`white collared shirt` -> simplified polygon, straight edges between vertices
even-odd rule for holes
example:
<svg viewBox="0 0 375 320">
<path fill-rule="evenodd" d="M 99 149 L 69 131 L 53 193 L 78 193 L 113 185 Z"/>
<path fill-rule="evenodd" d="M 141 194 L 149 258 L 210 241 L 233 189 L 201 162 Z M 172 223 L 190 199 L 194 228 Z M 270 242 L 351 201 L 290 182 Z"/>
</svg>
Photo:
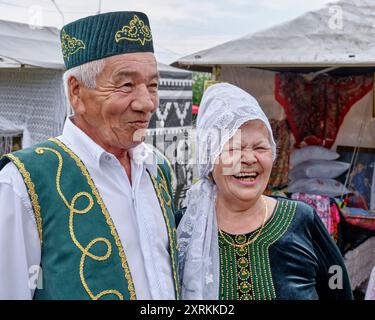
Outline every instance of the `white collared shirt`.
<svg viewBox="0 0 375 320">
<path fill-rule="evenodd" d="M 67 118 L 62 135 L 58 139 L 68 146 L 81 160 L 87 168 L 107 208 L 122 243 L 135 287 L 137 299 L 175 299 L 174 286 L 166 224 L 152 182 L 146 170 L 156 177 L 157 171 L 155 155 L 149 147 L 143 143 L 130 150 L 132 183 L 130 183 L 124 168 L 113 154 L 107 152 L 92 140 L 86 134 L 73 124 L 71 120 Z M 35 290 L 28 284 L 35 274 L 35 267 L 40 265 L 41 255 L 41 249 L 34 214 L 24 182 L 19 172 L 13 163 L 8 163 L 0 172 L 0 299 L 32 299 Z"/>
</svg>

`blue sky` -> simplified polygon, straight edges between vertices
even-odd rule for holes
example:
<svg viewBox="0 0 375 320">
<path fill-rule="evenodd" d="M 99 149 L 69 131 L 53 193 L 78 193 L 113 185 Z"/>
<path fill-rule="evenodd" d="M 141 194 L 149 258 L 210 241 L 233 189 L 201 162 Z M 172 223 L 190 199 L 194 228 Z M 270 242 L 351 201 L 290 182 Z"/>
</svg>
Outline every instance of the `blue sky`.
<svg viewBox="0 0 375 320">
<path fill-rule="evenodd" d="M 166 55 L 178 57 L 211 47 L 216 45 L 294 18 L 308 11 L 317 10 L 330 3 L 334 4 L 338 0 L 202 0 L 135 0 L 131 1 L 125 0 L 101 0 L 101 12 L 125 10 L 136 10 L 145 12 L 149 17 L 155 43 L 159 51 L 164 51 Z M 51 26 L 62 27 L 63 21 L 52 0 L 0 0 L 0 19 Z M 99 8 L 99 0 L 54 0 L 57 5 L 64 15 L 64 22 L 66 23 L 97 12 Z"/>
</svg>

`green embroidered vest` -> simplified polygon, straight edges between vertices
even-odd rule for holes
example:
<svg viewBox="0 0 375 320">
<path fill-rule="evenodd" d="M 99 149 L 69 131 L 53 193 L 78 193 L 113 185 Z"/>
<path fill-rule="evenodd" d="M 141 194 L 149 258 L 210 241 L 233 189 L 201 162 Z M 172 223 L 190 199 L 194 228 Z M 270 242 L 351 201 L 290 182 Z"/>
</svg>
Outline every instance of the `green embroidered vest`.
<svg viewBox="0 0 375 320">
<path fill-rule="evenodd" d="M 14 163 L 24 179 L 34 212 L 41 244 L 41 266 L 43 277 L 43 288 L 35 290 L 34 299 L 136 299 L 135 289 L 124 251 L 115 227 L 102 199 L 84 164 L 70 149 L 57 139 L 52 139 L 48 141 L 4 156 L 0 161 L 0 171 L 10 160 Z M 150 175 L 163 213 L 168 232 L 172 267 L 177 300 L 180 292 L 178 281 L 176 229 L 174 217 L 173 197 L 171 187 L 171 168 L 162 155 L 155 151 L 158 158 L 158 174 L 156 178 Z"/>
</svg>

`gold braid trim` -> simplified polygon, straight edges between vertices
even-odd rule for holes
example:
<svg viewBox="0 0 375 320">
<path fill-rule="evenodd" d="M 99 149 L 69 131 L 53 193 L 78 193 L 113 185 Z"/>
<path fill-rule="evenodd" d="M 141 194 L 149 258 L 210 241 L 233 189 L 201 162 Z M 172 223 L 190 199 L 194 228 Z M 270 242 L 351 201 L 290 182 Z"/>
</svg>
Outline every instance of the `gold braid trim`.
<svg viewBox="0 0 375 320">
<path fill-rule="evenodd" d="M 42 220 L 40 210 L 40 206 L 38 201 L 38 197 L 35 191 L 35 186 L 31 179 L 30 174 L 26 169 L 24 165 L 20 160 L 20 159 L 12 154 L 7 154 L 6 157 L 7 157 L 12 160 L 12 161 L 16 166 L 21 174 L 26 185 L 28 190 L 29 195 L 33 209 L 36 220 L 37 228 L 41 244 L 43 243 L 42 236 Z"/>
<path fill-rule="evenodd" d="M 176 228 L 172 231 L 166 210 L 165 205 L 170 206 L 172 201 L 170 196 L 168 190 L 166 179 L 159 165 L 158 164 L 157 168 L 162 180 L 160 185 L 155 178 L 149 173 L 155 188 L 163 214 L 166 224 L 168 232 L 169 241 L 171 254 L 172 266 L 176 292 L 176 299 L 179 300 L 179 283 L 176 270 L 174 260 L 175 262 L 175 250 L 177 249 L 177 245 L 174 240 L 174 236 L 176 233 Z M 168 200 L 164 201 L 161 190 L 163 189 L 167 195 L 167 199 Z"/>
<path fill-rule="evenodd" d="M 258 292 L 259 296 L 258 298 L 268 300 L 276 298 L 276 294 L 273 281 L 268 252 L 271 245 L 277 241 L 284 235 L 291 223 L 297 207 L 296 203 L 291 202 L 287 200 L 281 200 L 280 211 L 277 218 L 272 221 L 269 225 L 269 230 L 262 235 L 257 241 L 257 244 L 253 246 L 254 254 L 253 258 L 256 260 L 256 263 L 260 269 L 267 272 L 260 272 L 259 274 L 261 279 L 259 281 L 262 288 L 262 293 Z M 269 280 L 269 285 L 265 289 L 263 282 L 267 282 L 267 275 Z"/>
<path fill-rule="evenodd" d="M 89 211 L 92 207 L 94 202 L 90 194 L 83 192 L 76 194 L 72 200 L 71 206 L 67 201 L 59 188 L 60 178 L 59 174 L 56 176 L 56 182 L 58 187 L 58 191 L 64 202 L 70 210 L 69 223 L 69 228 L 72 239 L 76 246 L 80 249 L 83 254 L 80 263 L 80 275 L 83 286 L 92 299 L 96 300 L 107 294 L 113 294 L 118 295 L 119 299 L 123 299 L 123 295 L 116 290 L 109 290 L 103 291 L 94 296 L 92 292 L 90 291 L 84 278 L 83 271 L 86 256 L 98 261 L 102 261 L 108 259 L 112 251 L 110 242 L 104 238 L 97 238 L 93 240 L 84 248 L 77 240 L 74 234 L 73 217 L 75 213 L 79 214 L 83 214 Z M 136 299 L 135 289 L 122 245 L 114 225 L 105 205 L 94 183 L 85 166 L 79 158 L 63 143 L 57 139 L 51 137 L 50 141 L 56 144 L 61 148 L 74 160 L 86 179 L 100 207 L 113 236 L 117 247 L 124 271 L 125 277 L 127 281 L 131 301 Z M 89 252 L 90 248 L 97 242 L 104 242 L 107 246 L 107 253 L 103 256 L 96 256 Z M 80 196 L 86 196 L 89 200 L 89 204 L 84 210 L 78 210 L 74 208 L 75 203 Z M 61 156 L 55 149 L 43 148 L 55 153 L 59 159 L 59 165 L 58 172 L 61 174 L 62 161 Z"/>
<path fill-rule="evenodd" d="M 153 151 L 158 154 L 163 161 L 161 164 L 163 164 L 165 161 L 168 166 L 170 171 L 171 184 L 173 188 L 175 182 L 174 175 L 174 171 L 170 162 L 168 158 L 163 155 L 157 148 L 152 146 L 153 147 Z M 165 182 L 165 186 L 167 186 L 166 184 Z M 166 191 L 169 194 L 167 191 L 167 188 Z"/>
<path fill-rule="evenodd" d="M 174 180 L 174 170 L 172 168 L 170 161 L 166 158 L 164 158 L 170 170 L 171 181 L 171 185 L 174 186 L 175 181 Z M 165 182 L 165 186 L 167 186 L 166 184 Z"/>
</svg>

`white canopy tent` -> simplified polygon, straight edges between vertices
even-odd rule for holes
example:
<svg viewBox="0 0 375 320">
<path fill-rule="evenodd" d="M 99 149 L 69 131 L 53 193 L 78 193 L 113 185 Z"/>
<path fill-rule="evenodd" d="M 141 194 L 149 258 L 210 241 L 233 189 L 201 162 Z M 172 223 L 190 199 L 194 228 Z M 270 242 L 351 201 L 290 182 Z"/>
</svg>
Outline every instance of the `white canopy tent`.
<svg viewBox="0 0 375 320">
<path fill-rule="evenodd" d="M 375 2 L 371 0 L 342 0 L 336 3 L 329 4 L 320 10 L 307 13 L 290 21 L 262 31 L 249 34 L 245 36 L 199 52 L 178 59 L 173 65 L 181 67 L 200 70 L 210 68 L 216 65 L 224 65 L 258 67 L 306 67 L 355 66 L 375 66 L 375 44 L 374 40 Z"/>
<path fill-rule="evenodd" d="M 25 65 L 44 68 L 55 69 L 64 69 L 63 59 L 60 48 L 59 35 L 59 30 L 51 27 L 42 27 L 44 28 L 30 26 L 26 24 L 0 20 L 0 57 L 2 60 L 1 67 L 11 67 Z"/>
<path fill-rule="evenodd" d="M 6 153 L 11 146 L 10 141 L 12 136 L 22 136 L 22 146 L 26 147 L 61 133 L 62 128 L 66 113 L 66 101 L 64 95 L 61 76 L 64 68 L 59 42 L 58 30 L 54 28 L 37 28 L 24 24 L 0 20 L 0 134 L 2 142 L 7 141 L 0 149 Z"/>
</svg>

